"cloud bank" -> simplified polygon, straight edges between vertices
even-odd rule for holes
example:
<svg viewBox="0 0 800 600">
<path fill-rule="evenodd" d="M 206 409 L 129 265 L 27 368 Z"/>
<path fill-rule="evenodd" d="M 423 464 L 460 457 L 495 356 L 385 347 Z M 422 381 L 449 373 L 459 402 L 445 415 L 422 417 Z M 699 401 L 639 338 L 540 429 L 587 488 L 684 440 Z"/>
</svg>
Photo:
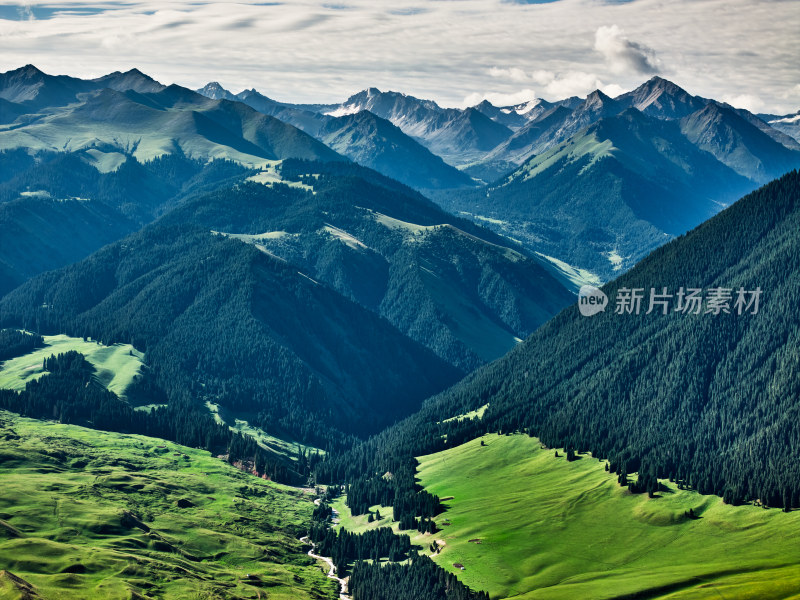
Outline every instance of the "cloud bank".
<svg viewBox="0 0 800 600">
<path fill-rule="evenodd" d="M 800 101 L 793 91 L 800 83 L 800 63 L 795 52 L 800 45 L 800 12 L 792 1 L 708 0 L 636 0 L 625 2 L 606 0 L 560 0 L 546 3 L 493 0 L 397 0 L 391 3 L 357 0 L 330 3 L 313 0 L 238 0 L 234 2 L 213 0 L 127 0 L 123 3 L 85 0 L 39 0 L 0 7 L 0 71 L 32 63 L 46 71 L 88 77 L 136 67 L 162 81 L 196 88 L 214 79 L 235 92 L 251 86 L 276 99 L 303 102 L 337 102 L 368 86 L 396 90 L 436 100 L 444 106 L 461 106 L 466 98 L 539 96 L 549 99 L 586 94 L 598 87 L 608 93 L 633 88 L 656 71 L 696 94 L 720 98 L 727 96 L 773 112 L 794 112 Z"/>
</svg>

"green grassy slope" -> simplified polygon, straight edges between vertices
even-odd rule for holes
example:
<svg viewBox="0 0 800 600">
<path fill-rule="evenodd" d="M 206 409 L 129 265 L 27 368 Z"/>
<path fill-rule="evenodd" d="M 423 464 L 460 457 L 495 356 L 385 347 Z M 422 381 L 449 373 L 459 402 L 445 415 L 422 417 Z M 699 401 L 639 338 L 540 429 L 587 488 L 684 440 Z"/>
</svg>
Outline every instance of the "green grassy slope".
<svg viewBox="0 0 800 600">
<path fill-rule="evenodd" d="M 680 490 L 667 481 L 670 490 L 651 500 L 645 494 L 633 495 L 617 484 L 615 475 L 604 471 L 604 463 L 587 456 L 568 464 L 564 457 L 555 458 L 553 449 L 542 449 L 539 440 L 522 435 L 502 436 L 492 434 L 468 443 L 446 451 L 422 457 L 418 473 L 425 489 L 442 497 L 453 497 L 443 503 L 448 509 L 436 519 L 442 530 L 417 541 L 445 540 L 446 546 L 433 560 L 459 576 L 470 587 L 489 591 L 493 598 L 555 599 L 624 598 L 800 598 L 800 512 L 787 513 L 750 506 L 735 507 L 723 504 L 721 498 Z M 683 515 L 691 508 L 700 518 L 692 519 Z M 453 568 L 453 563 L 465 564 L 464 572 Z M 446 518 L 452 524 L 441 526 Z"/>
<path fill-rule="evenodd" d="M 55 599 L 150 598 L 176 599 L 249 598 L 294 599 L 335 597 L 334 586 L 303 552 L 303 545 L 296 539 L 304 533 L 314 506 L 303 492 L 248 476 L 204 452 L 141 436 L 122 435 L 20 418 L 5 412 L 0 415 L 0 598 L 19 598 L 25 585 L 32 585 L 41 598 Z"/>
<path fill-rule="evenodd" d="M 122 435 L 20 418 L 5 412 L 0 415 L 0 567 L 27 582 L 44 598 L 274 598 L 332 598 L 335 590 L 304 552 L 297 538 L 304 533 L 314 505 L 302 492 L 245 475 L 205 452 L 146 437 Z M 0 598 L 14 598 L 20 589 L 9 575 L 0 575 Z"/>
<path fill-rule="evenodd" d="M 128 344 L 117 344 L 106 346 L 93 341 L 89 341 L 64 335 L 44 336 L 45 346 L 23 356 L 17 357 L 0 364 L 0 388 L 19 390 L 24 390 L 27 382 L 44 375 L 43 361 L 52 355 L 75 351 L 84 355 L 87 361 L 95 367 L 97 379 L 108 389 L 121 397 L 125 397 L 125 390 L 139 372 L 145 355 Z"/>
</svg>

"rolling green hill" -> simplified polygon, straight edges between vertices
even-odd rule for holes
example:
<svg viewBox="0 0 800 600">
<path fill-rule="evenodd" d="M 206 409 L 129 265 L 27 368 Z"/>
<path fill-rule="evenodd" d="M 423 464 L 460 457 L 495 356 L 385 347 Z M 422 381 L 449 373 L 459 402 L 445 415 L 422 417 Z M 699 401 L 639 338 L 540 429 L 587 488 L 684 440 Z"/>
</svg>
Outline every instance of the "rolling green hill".
<svg viewBox="0 0 800 600">
<path fill-rule="evenodd" d="M 656 497 L 629 493 L 605 467 L 606 463 L 586 454 L 569 463 L 563 449 L 545 448 L 538 439 L 523 435 L 488 434 L 455 447 L 419 458 L 416 476 L 424 489 L 442 499 L 443 511 L 435 519 L 438 529 L 435 533 L 401 531 L 390 506 L 371 506 L 382 518 L 369 522 L 367 515 L 353 516 L 342 497 L 331 504 L 338 514 L 338 527 L 357 533 L 389 526 L 397 533 L 411 534 L 411 542 L 472 589 L 487 591 L 492 598 L 557 600 L 635 598 L 735 598 L 782 599 L 800 596 L 800 549 L 790 532 L 800 531 L 800 512 L 785 513 L 753 506 L 730 506 L 716 496 L 700 494 L 663 479 Z"/>
<path fill-rule="evenodd" d="M 309 525 L 313 504 L 303 492 L 249 476 L 204 452 L 149 437 L 106 433 L 80 427 L 41 422 L 0 412 L 0 454 L 3 466 L 0 483 L 0 597 L 11 599 L 174 599 L 205 598 L 236 599 L 265 597 L 288 600 L 336 598 L 335 589 L 297 541 Z"/>
<path fill-rule="evenodd" d="M 629 598 L 712 599 L 725 598 L 780 599 L 800 597 L 800 548 L 794 535 L 800 530 L 800 512 L 785 513 L 752 506 L 729 506 L 720 498 L 678 488 L 674 483 L 662 481 L 664 489 L 653 498 L 629 493 L 604 468 L 604 462 L 585 455 L 574 461 L 554 457 L 554 449 L 545 449 L 537 439 L 522 435 L 507 436 L 491 434 L 443 452 L 421 457 L 417 475 L 425 489 L 444 499 L 444 512 L 436 518 L 441 530 L 414 539 L 427 547 L 436 538 L 443 549 L 432 558 L 472 588 L 489 591 L 492 598 L 559 600 Z M 453 568 L 453 563 L 463 563 L 465 570 Z"/>
</svg>

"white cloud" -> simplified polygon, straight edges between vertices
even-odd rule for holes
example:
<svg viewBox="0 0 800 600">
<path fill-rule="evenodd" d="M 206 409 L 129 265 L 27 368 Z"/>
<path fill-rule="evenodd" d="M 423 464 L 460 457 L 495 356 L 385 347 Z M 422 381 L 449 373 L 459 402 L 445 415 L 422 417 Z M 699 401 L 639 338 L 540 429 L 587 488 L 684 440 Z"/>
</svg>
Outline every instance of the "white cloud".
<svg viewBox="0 0 800 600">
<path fill-rule="evenodd" d="M 557 99 L 573 96 L 584 96 L 596 89 L 603 87 L 603 83 L 596 74 L 579 71 L 574 71 L 557 77 L 546 86 L 546 92 L 549 97 Z"/>
<path fill-rule="evenodd" d="M 572 71 L 564 73 L 556 73 L 544 70 L 538 70 L 528 73 L 517 67 L 507 68 L 492 67 L 489 72 L 492 77 L 516 83 L 530 83 L 539 85 L 543 96 L 552 99 L 560 99 L 571 96 L 584 96 L 595 89 L 607 87 L 596 74 L 579 71 Z M 530 95 L 532 100 L 536 92 L 530 88 L 522 91 L 513 93 L 521 96 Z M 467 101 L 476 97 L 489 99 L 487 95 L 473 94 L 467 97 Z"/>
<path fill-rule="evenodd" d="M 743 108 L 751 112 L 756 113 L 760 112 L 764 109 L 765 105 L 764 101 L 757 96 L 750 94 L 741 94 L 733 96 L 725 95 L 722 96 L 721 100 L 737 108 Z"/>
<path fill-rule="evenodd" d="M 800 98 L 800 84 L 797 84 L 790 88 L 779 96 L 783 99 L 791 99 Z"/>
<path fill-rule="evenodd" d="M 654 50 L 642 44 L 629 40 L 617 25 L 599 27 L 596 31 L 594 49 L 602 54 L 613 73 L 625 73 L 630 72 L 644 75 L 653 74 L 659 71 L 659 62 Z"/>
<path fill-rule="evenodd" d="M 492 67 L 489 72 L 490 76 L 498 78 L 507 79 L 511 81 L 520 83 L 532 81 L 531 77 L 520 68 L 504 68 Z"/>
<path fill-rule="evenodd" d="M 17 11 L 21 20 L 26 20 L 31 21 L 35 20 L 35 16 L 33 12 L 32 7 L 30 2 L 25 2 L 17 7 Z"/>
</svg>

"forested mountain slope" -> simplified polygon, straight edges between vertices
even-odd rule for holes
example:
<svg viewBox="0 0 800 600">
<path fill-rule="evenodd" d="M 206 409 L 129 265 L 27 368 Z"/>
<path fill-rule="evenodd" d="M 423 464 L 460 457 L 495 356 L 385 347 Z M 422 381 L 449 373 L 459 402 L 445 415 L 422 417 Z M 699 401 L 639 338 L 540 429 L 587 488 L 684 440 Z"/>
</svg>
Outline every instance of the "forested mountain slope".
<svg viewBox="0 0 800 600">
<path fill-rule="evenodd" d="M 0 296 L 35 275 L 80 260 L 103 246 L 137 230 L 186 197 L 208 191 L 248 172 L 246 168 L 229 161 L 211 161 L 192 160 L 182 155 L 167 155 L 141 163 L 129 156 L 118 154 L 115 169 L 98 170 L 85 153 L 40 153 L 33 157 L 23 150 L 0 152 L 0 169 L 4 177 L 0 179 L 0 273 Z"/>
<path fill-rule="evenodd" d="M 352 478 L 362 458 L 371 472 L 399 466 L 404 458 L 456 445 L 484 431 L 526 431 L 552 446 L 586 450 L 611 461 L 612 469 L 621 474 L 637 471 L 644 480 L 671 477 L 704 493 L 717 493 L 731 503 L 757 499 L 770 506 L 800 506 L 800 469 L 796 450 L 800 445 L 800 408 L 797 372 L 800 323 L 796 292 L 800 279 L 800 173 L 794 171 L 752 193 L 696 229 L 652 253 L 636 267 L 603 288 L 610 301 L 605 312 L 584 318 L 575 306 L 567 308 L 506 357 L 482 369 L 426 404 L 422 412 L 354 451 L 343 461 L 328 464 L 334 477 Z M 640 314 L 615 314 L 616 300 L 625 289 L 644 289 Z M 705 299 L 698 314 L 677 311 L 680 289 L 698 288 Z M 711 288 L 730 288 L 729 313 L 708 311 Z M 739 289 L 761 291 L 757 315 L 751 306 L 738 315 L 736 301 Z M 489 403 L 481 421 L 436 422 Z M 650 289 L 671 294 L 665 315 L 660 304 L 647 313 Z"/>
<path fill-rule="evenodd" d="M 539 263 L 501 244 L 503 240 L 465 221 L 456 220 L 407 187 L 354 164 L 285 161 L 278 172 L 265 172 L 220 191 L 194 195 L 152 224 L 76 264 L 38 276 L 0 300 L 0 321 L 5 325 L 93 338 L 109 342 L 126 341 L 146 353 L 157 383 L 171 400 L 214 401 L 270 431 L 327 447 L 342 443 L 341 432 L 358 435 L 376 431 L 416 410 L 423 399 L 454 383 L 465 371 L 504 353 L 573 298 Z"/>
<path fill-rule="evenodd" d="M 287 261 L 393 323 L 401 331 L 435 351 L 441 358 L 466 371 L 502 355 L 573 299 L 570 293 L 535 260 L 511 248 L 507 241 L 464 220 L 449 215 L 415 192 L 369 170 L 351 165 L 286 161 L 280 166 L 281 175 L 289 180 L 298 179 L 313 188 L 313 192 L 295 192 L 289 200 L 277 201 L 278 196 L 262 186 L 239 187 L 185 204 L 164 219 L 175 223 L 192 222 L 254 244 Z"/>
</svg>

